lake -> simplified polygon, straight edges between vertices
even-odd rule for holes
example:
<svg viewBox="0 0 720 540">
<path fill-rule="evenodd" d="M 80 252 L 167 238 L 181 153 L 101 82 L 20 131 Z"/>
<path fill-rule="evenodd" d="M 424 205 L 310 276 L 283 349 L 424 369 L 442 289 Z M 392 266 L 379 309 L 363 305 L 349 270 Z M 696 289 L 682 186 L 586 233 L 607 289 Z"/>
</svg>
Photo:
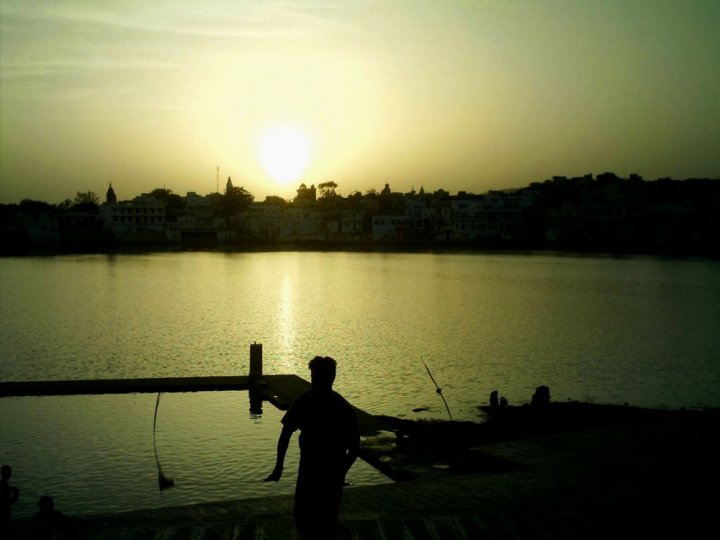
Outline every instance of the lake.
<svg viewBox="0 0 720 540">
<path fill-rule="evenodd" d="M 447 418 L 447 413 L 422 363 L 427 362 L 456 419 L 480 420 L 478 408 L 495 388 L 513 404 L 528 403 L 536 386 L 549 385 L 553 401 L 572 399 L 665 408 L 720 407 L 720 262 L 716 260 L 544 254 L 284 252 L 250 253 L 166 253 L 0 258 L 0 377 L 3 381 L 227 375 L 248 373 L 250 342 L 263 343 L 265 373 L 293 373 L 308 378 L 307 363 L 313 355 L 331 355 L 338 360 L 337 390 L 356 405 L 372 413 L 417 418 Z M 100 445 L 75 442 L 80 462 L 117 452 L 147 455 L 147 437 L 156 395 L 0 399 L 2 433 L 14 432 L 15 447 L 0 441 L 3 459 L 14 466 L 14 479 L 22 488 L 21 462 L 30 463 L 53 493 L 70 480 L 59 475 L 57 466 L 65 428 Z M 175 434 L 167 440 L 170 458 L 165 466 L 176 476 L 195 461 L 203 464 L 183 486 L 198 485 L 215 467 L 229 470 L 243 462 L 243 452 L 258 456 L 249 477 L 263 476 L 272 459 L 280 414 L 267 404 L 262 418 L 250 419 L 245 398 L 225 392 L 162 396 L 160 429 Z M 200 428 L 218 430 L 203 437 L 232 441 L 227 429 L 268 429 L 235 453 L 206 448 L 187 453 L 193 445 L 172 437 L 192 437 Z M 176 504 L 182 490 L 178 487 L 159 494 L 127 496 L 148 505 Z M 230 476 L 232 487 L 213 492 L 210 499 L 255 496 Z M 117 477 L 117 459 L 89 466 L 88 476 Z M 138 422 L 131 433 L 117 435 L 118 424 L 102 414 L 123 409 L 126 423 Z M 176 408 L 183 410 L 184 425 L 171 416 Z M 120 473 L 131 481 L 145 469 Z M 359 483 L 381 481 L 368 473 Z M 72 470 L 81 485 L 85 472 Z M 232 409 L 231 420 L 216 411 Z M 150 472 L 156 466 L 150 446 Z"/>
</svg>

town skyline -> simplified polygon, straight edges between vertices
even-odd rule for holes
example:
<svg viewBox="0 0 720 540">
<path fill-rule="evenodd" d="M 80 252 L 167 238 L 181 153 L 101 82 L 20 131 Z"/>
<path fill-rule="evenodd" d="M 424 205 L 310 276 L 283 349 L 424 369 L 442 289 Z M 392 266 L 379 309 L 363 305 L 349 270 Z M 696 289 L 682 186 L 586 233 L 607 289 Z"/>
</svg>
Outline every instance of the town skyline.
<svg viewBox="0 0 720 540">
<path fill-rule="evenodd" d="M 112 188 L 117 197 L 118 202 L 127 201 L 159 191 L 184 198 L 190 195 L 205 197 L 226 193 L 228 182 L 237 190 L 241 190 L 253 198 L 253 203 L 263 203 L 268 200 L 279 202 L 280 198 L 284 203 L 292 204 L 301 190 L 311 188 L 317 191 L 317 197 L 321 197 L 321 185 L 332 185 L 333 198 L 346 199 L 357 195 L 366 196 L 380 195 L 387 187 L 392 195 L 402 195 L 444 193 L 448 196 L 466 195 L 471 196 L 480 196 L 495 192 L 512 192 L 525 190 L 532 186 L 561 179 L 572 181 L 584 179 L 594 180 L 605 175 L 611 175 L 621 180 L 632 179 L 644 182 L 654 182 L 666 180 L 677 182 L 686 182 L 696 180 L 720 181 L 720 176 L 708 177 L 673 178 L 667 175 L 654 178 L 646 178 L 634 172 L 627 175 L 617 174 L 613 171 L 605 171 L 598 173 L 590 172 L 576 176 L 562 175 L 554 175 L 548 178 L 536 179 L 519 186 L 501 188 L 491 186 L 484 192 L 461 188 L 453 192 L 442 186 L 411 185 L 407 191 L 394 190 L 392 182 L 386 182 L 381 186 L 372 186 L 365 189 L 344 193 L 341 185 L 331 180 L 320 182 L 301 181 L 294 187 L 288 186 L 294 195 L 285 197 L 276 193 L 271 193 L 258 197 L 230 176 L 216 181 L 216 190 L 204 192 L 192 190 L 182 193 L 165 184 L 152 186 L 149 184 L 141 191 L 125 195 L 122 185 L 109 182 L 103 186 L 97 186 L 97 190 L 87 186 L 73 194 L 69 193 L 60 200 L 53 201 L 23 197 L 19 200 L 8 202 L 0 201 L 0 205 L 15 205 L 25 201 L 40 202 L 52 205 L 70 207 L 69 203 L 76 204 L 78 198 L 86 197 L 90 194 L 97 195 L 99 205 L 105 203 L 105 194 L 108 188 Z"/>
<path fill-rule="evenodd" d="M 553 249 L 586 251 L 705 254 L 717 255 L 716 239 L 720 231 L 720 179 L 646 180 L 634 173 L 627 178 L 609 172 L 570 178 L 557 176 L 522 188 L 474 194 L 463 191 L 451 195 L 447 190 L 394 192 L 387 183 L 383 189 L 341 196 L 335 182 L 299 186 L 292 201 L 274 195 L 257 202 L 253 194 L 227 180 L 223 193 L 179 195 L 166 188 L 157 188 L 123 201 L 110 184 L 103 199 L 93 191 L 77 192 L 75 199 L 54 205 L 26 199 L 15 205 L 0 204 L 0 236 L 3 252 L 21 254 L 34 248 L 109 250 L 128 245 L 199 248 L 223 246 L 243 249 L 248 246 L 331 246 L 336 249 L 376 246 L 490 249 Z"/>
<path fill-rule="evenodd" d="M 576 2 L 431 1 L 380 3 L 354 1 L 240 2 L 213 1 L 202 8 L 187 0 L 111 4 L 94 0 L 16 2 L 4 0 L 0 4 L 0 204 L 28 198 L 59 201 L 71 194 L 111 182 L 127 193 L 141 193 L 148 186 L 172 186 L 177 193 L 215 191 L 216 168 L 261 199 L 270 194 L 290 198 L 299 183 L 337 182 L 345 193 L 381 188 L 387 181 L 398 191 L 440 186 L 453 192 L 516 188 L 557 173 L 573 177 L 606 170 L 652 178 L 706 178 L 720 175 L 720 102 L 715 98 L 720 79 L 715 60 L 720 56 L 720 4 L 710 0 L 679 3 L 667 0 Z"/>
</svg>

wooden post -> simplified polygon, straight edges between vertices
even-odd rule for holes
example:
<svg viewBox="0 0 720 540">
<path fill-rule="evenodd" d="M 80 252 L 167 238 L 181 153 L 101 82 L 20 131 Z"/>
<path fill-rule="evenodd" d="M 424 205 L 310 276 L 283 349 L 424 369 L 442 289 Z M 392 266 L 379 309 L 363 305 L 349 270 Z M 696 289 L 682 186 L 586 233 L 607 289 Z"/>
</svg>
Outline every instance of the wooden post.
<svg viewBox="0 0 720 540">
<path fill-rule="evenodd" d="M 250 346 L 250 358 L 249 377 L 261 377 L 263 373 L 262 358 L 262 344 L 252 343 Z"/>
</svg>

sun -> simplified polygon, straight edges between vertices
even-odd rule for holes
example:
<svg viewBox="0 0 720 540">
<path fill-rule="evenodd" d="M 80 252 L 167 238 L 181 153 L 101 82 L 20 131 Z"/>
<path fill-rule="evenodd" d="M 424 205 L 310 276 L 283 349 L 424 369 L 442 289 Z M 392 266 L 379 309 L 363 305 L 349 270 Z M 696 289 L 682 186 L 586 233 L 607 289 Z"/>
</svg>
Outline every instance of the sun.
<svg viewBox="0 0 720 540">
<path fill-rule="evenodd" d="M 285 185 L 296 181 L 305 170 L 310 162 L 311 152 L 310 138 L 306 132 L 301 129 L 291 126 L 277 126 L 269 129 L 264 133 L 260 141 L 259 152 L 260 162 L 267 173 L 279 183 Z"/>
</svg>

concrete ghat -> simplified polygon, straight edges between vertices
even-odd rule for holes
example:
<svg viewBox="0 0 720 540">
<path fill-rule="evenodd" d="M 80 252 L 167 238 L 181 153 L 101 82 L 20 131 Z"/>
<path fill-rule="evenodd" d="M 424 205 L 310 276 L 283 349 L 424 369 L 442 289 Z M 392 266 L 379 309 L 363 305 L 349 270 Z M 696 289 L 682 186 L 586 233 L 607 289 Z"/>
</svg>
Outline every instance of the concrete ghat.
<svg viewBox="0 0 720 540">
<path fill-rule="evenodd" d="M 620 538 L 712 538 L 717 526 L 717 486 L 720 481 L 720 420 L 715 414 L 667 417 L 638 423 L 489 444 L 483 450 L 523 464 L 522 468 L 504 472 L 451 475 L 429 482 L 420 481 L 348 489 L 343 496 L 338 540 L 472 540 L 477 539 L 552 540 L 614 540 Z M 292 519 L 292 495 L 140 511 L 73 520 L 52 531 L 40 531 L 32 521 L 16 522 L 16 538 L 34 538 L 36 532 L 49 532 L 45 538 L 102 540 L 119 539 L 141 539 L 297 540 Z"/>
</svg>

